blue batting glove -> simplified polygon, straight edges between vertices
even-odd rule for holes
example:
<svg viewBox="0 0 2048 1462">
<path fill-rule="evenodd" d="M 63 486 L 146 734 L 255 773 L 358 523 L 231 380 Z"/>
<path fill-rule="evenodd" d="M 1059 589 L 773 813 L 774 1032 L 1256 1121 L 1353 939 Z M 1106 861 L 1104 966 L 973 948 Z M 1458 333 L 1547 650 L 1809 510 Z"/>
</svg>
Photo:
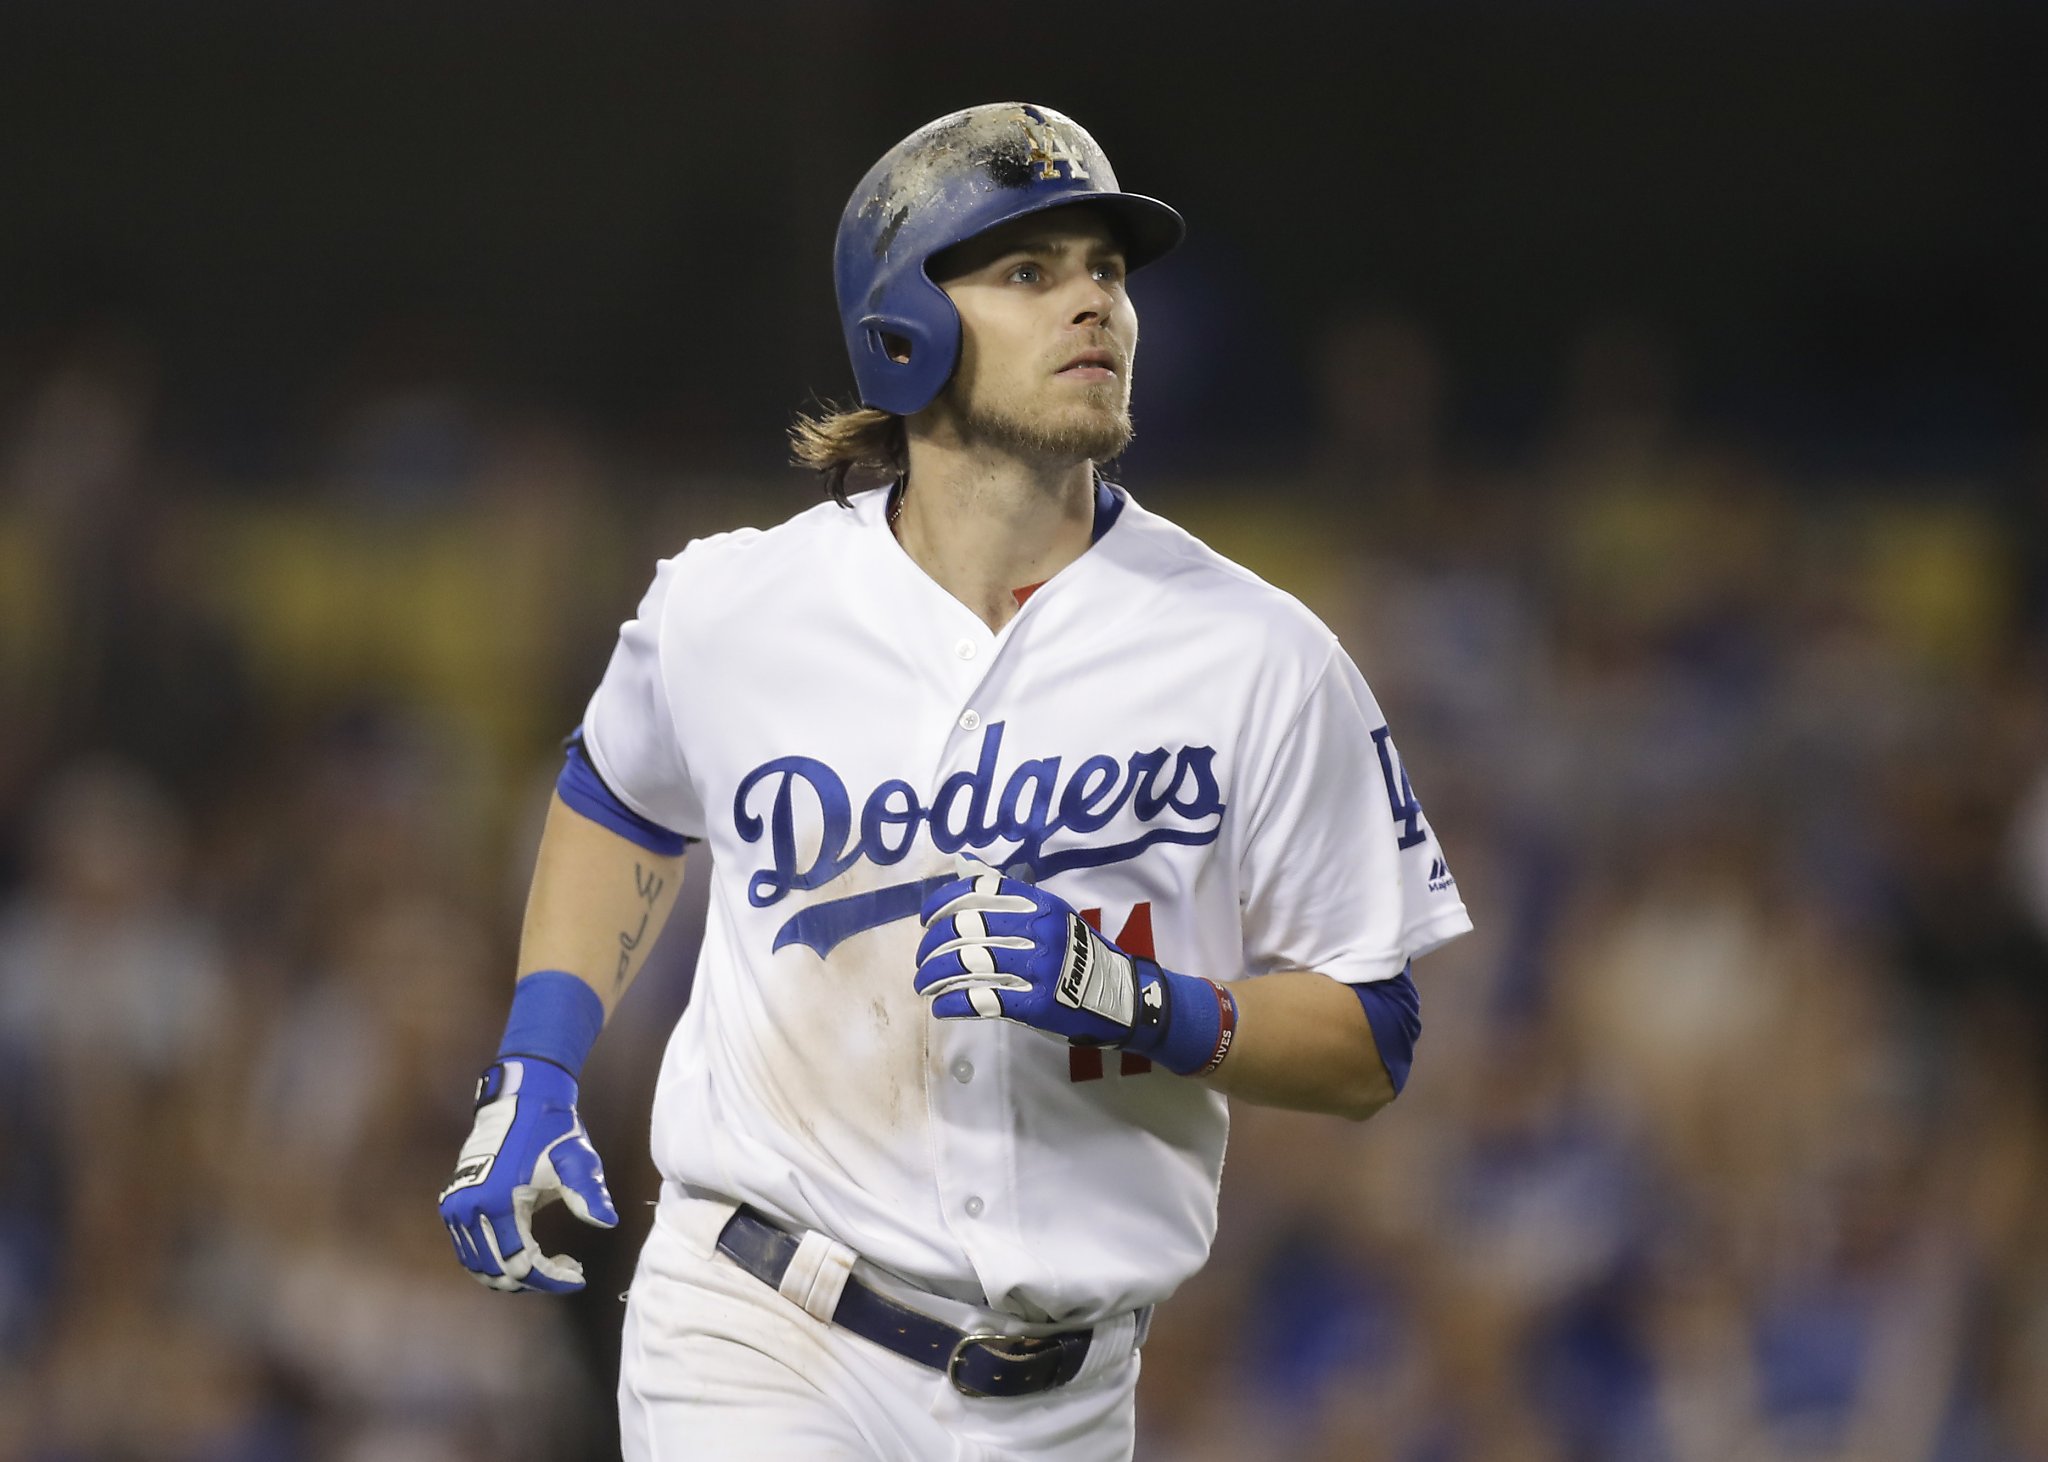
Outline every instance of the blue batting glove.
<svg viewBox="0 0 2048 1462">
<path fill-rule="evenodd" d="M 989 872 L 951 881 L 931 893 L 920 912 L 926 931 L 919 948 L 915 989 L 929 999 L 935 1018 L 1000 1018 L 1015 1021 L 1081 1045 L 1121 1045 L 1131 1040 L 1134 1023 L 1153 1013 L 1164 995 L 1157 965 L 1131 956 L 1096 932 L 1063 900 L 1033 885 Z"/>
<path fill-rule="evenodd" d="M 583 1270 L 575 1257 L 543 1254 L 533 1238 L 531 1223 L 535 1210 L 559 1198 L 580 1221 L 604 1228 L 616 1227 L 618 1215 L 605 1185 L 601 1164 L 576 1111 L 578 1081 L 569 1071 L 549 1061 L 531 1057 L 506 1057 L 488 1068 L 479 1081 L 475 1125 L 459 1156 L 453 1179 L 440 1196 L 440 1210 L 462 1263 L 487 1287 L 504 1291 L 574 1292 L 584 1287 Z"/>
</svg>

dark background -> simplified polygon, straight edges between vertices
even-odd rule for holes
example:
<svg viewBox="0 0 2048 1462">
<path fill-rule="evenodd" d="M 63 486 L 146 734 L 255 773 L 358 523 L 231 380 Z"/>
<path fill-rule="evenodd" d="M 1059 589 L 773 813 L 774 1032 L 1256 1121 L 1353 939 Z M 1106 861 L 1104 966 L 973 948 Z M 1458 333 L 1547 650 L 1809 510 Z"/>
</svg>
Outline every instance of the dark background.
<svg viewBox="0 0 2048 1462">
<path fill-rule="evenodd" d="M 12 4 L 0 17 L 0 321 L 18 339 L 102 313 L 136 324 L 159 340 L 177 437 L 245 472 L 286 468 L 316 403 L 364 375 L 448 371 L 505 399 L 567 403 L 639 438 L 768 470 L 790 400 L 845 388 L 825 265 L 839 205 L 884 140 L 952 106 L 1003 95 L 1065 107 L 1107 140 L 1125 178 L 1176 202 L 1191 220 L 1191 243 L 1147 284 L 1175 362 L 1175 446 L 1208 436 L 1278 462 L 1300 455 L 1313 322 L 1352 301 L 1388 301 L 1427 315 L 1471 373 L 1462 407 L 1489 436 L 1530 430 L 1561 351 L 1589 315 L 1646 319 L 1681 346 L 1700 411 L 1828 457 L 1898 450 L 1940 459 L 2014 447 L 2043 398 L 2048 208 L 2039 179 L 2048 118 L 2048 20 L 2038 6 L 1888 3 L 1100 7 L 1077 15 L 900 3 L 749 6 Z"/>
</svg>

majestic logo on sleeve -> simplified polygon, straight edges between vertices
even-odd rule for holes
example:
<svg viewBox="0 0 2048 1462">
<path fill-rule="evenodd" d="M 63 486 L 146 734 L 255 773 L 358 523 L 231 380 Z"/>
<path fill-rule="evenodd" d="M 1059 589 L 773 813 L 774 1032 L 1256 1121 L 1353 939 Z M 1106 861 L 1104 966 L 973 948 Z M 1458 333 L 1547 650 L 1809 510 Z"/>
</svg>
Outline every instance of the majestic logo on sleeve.
<svg viewBox="0 0 2048 1462">
<path fill-rule="evenodd" d="M 857 807 L 839 773 L 819 759 L 793 755 L 764 762 L 741 779 L 732 805 L 736 831 L 748 844 L 766 841 L 769 864 L 751 874 L 747 894 L 754 907 L 771 907 L 792 892 L 823 888 L 863 860 L 885 867 L 903 861 L 922 830 L 942 854 L 970 851 L 1004 872 L 1035 880 L 1068 870 L 1121 863 L 1158 844 L 1206 845 L 1218 838 L 1225 810 L 1210 746 L 1134 751 L 1125 758 L 1091 755 L 1068 769 L 1058 757 L 1022 761 L 997 784 L 1004 722 L 987 725 L 975 769 L 949 775 L 926 806 L 911 783 L 894 778 L 874 787 Z M 780 926 L 773 948 L 803 943 L 822 956 L 855 933 L 916 914 L 928 892 L 954 875 L 947 874 L 812 903 Z M 799 832 L 800 826 L 816 830 L 816 849 Z"/>
</svg>

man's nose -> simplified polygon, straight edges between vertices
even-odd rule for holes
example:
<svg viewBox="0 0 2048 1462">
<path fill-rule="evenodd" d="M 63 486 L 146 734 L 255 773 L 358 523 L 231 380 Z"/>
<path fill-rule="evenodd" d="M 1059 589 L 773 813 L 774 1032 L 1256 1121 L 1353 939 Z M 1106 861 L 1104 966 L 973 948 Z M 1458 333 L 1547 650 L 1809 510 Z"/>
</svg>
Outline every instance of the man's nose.
<svg viewBox="0 0 2048 1462">
<path fill-rule="evenodd" d="M 1091 273 L 1083 287 L 1083 292 L 1071 321 L 1074 326 L 1097 324 L 1105 320 L 1113 308 L 1114 302 L 1106 288 Z"/>
</svg>

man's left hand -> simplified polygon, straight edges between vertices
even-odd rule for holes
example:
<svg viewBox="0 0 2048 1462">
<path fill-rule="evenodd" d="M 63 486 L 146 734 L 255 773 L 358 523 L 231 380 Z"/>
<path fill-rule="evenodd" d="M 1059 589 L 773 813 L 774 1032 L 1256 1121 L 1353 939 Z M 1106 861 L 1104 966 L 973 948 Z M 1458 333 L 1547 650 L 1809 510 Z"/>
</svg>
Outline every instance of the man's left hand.
<svg viewBox="0 0 2048 1462">
<path fill-rule="evenodd" d="M 1080 1045 L 1120 1045 L 1130 1038 L 1139 1010 L 1141 963 L 1094 931 L 1065 901 L 1034 886 L 990 871 L 950 881 L 930 894 L 920 913 L 926 931 L 919 948 L 915 989 L 930 1000 L 935 1018 L 1000 1018 L 1019 1022 Z M 1146 982 L 1156 996 L 1157 980 Z"/>
</svg>

